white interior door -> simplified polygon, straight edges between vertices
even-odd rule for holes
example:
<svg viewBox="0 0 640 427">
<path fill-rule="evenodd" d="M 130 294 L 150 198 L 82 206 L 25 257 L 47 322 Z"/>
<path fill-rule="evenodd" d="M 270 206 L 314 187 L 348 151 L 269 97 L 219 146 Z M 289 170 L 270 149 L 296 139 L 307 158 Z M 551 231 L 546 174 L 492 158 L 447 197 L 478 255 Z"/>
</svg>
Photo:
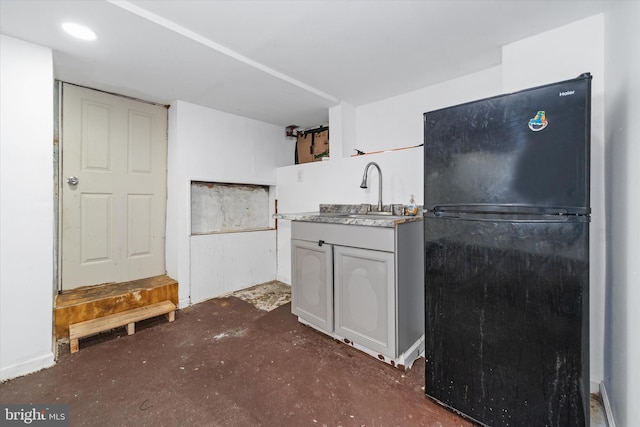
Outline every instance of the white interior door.
<svg viewBox="0 0 640 427">
<path fill-rule="evenodd" d="M 167 108 L 64 83 L 62 107 L 62 186 L 61 219 L 62 223 L 61 272 L 63 290 L 89 285 L 112 282 L 120 282 L 165 274 L 164 246 L 165 242 L 166 184 Z"/>
</svg>

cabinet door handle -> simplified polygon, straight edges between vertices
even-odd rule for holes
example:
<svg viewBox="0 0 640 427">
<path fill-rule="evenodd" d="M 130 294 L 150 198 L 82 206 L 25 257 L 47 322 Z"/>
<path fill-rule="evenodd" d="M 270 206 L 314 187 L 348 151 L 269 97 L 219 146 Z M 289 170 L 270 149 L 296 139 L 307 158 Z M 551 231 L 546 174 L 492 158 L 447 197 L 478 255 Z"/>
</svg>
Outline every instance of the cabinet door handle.
<svg viewBox="0 0 640 427">
<path fill-rule="evenodd" d="M 318 242 L 318 246 L 321 247 L 322 247 L 325 242 L 324 240 L 319 240 Z"/>
</svg>

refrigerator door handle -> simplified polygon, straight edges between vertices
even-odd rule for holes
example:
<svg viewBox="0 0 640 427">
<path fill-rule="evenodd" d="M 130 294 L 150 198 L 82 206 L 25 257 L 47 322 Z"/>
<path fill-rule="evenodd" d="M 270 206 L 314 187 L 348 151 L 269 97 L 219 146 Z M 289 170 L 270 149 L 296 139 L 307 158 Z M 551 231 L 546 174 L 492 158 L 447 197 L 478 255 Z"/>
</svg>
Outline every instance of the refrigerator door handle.
<svg viewBox="0 0 640 427">
<path fill-rule="evenodd" d="M 434 212 L 457 212 L 480 213 L 480 214 L 489 213 L 518 214 L 541 215 L 590 215 L 590 208 L 586 207 L 562 206 L 544 206 L 528 205 L 506 204 L 452 204 L 450 205 L 438 205 L 430 209 Z"/>
<path fill-rule="evenodd" d="M 569 215 L 561 213 L 551 214 L 512 213 L 506 213 L 486 212 L 482 213 L 478 212 L 450 211 L 441 211 L 435 210 L 424 214 L 425 218 L 429 217 L 446 219 L 472 221 L 495 222 L 547 223 L 584 222 L 589 222 L 589 216 L 583 215 Z"/>
</svg>

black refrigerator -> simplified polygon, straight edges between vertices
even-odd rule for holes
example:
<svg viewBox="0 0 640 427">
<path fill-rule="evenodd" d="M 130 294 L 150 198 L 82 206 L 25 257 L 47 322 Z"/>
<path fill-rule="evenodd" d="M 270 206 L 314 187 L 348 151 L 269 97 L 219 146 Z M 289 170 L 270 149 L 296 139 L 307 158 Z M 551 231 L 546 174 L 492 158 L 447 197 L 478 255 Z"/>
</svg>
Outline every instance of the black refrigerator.
<svg viewBox="0 0 640 427">
<path fill-rule="evenodd" d="M 424 113 L 424 184 L 426 367 L 425 393 L 429 398 L 481 424 L 489 426 L 589 426 L 589 318 L 590 120 L 591 74 L 585 73 L 578 78 Z"/>
</svg>

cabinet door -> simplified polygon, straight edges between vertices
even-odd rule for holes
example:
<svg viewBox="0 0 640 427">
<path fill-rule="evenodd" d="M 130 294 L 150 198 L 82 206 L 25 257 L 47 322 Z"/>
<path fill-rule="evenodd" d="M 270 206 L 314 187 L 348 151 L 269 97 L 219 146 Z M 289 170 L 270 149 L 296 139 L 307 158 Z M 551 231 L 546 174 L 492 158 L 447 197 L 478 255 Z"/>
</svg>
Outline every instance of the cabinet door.
<svg viewBox="0 0 640 427">
<path fill-rule="evenodd" d="M 396 358 L 395 333 L 395 288 L 394 253 L 346 247 L 334 246 L 335 313 L 335 328 L 336 334 L 340 335 L 390 358 Z"/>
<path fill-rule="evenodd" d="M 311 323 L 320 329 L 330 333 L 333 331 L 333 286 L 332 263 L 332 245 L 324 244 L 320 246 L 317 242 L 312 242 L 292 239 L 292 313 Z"/>
</svg>

